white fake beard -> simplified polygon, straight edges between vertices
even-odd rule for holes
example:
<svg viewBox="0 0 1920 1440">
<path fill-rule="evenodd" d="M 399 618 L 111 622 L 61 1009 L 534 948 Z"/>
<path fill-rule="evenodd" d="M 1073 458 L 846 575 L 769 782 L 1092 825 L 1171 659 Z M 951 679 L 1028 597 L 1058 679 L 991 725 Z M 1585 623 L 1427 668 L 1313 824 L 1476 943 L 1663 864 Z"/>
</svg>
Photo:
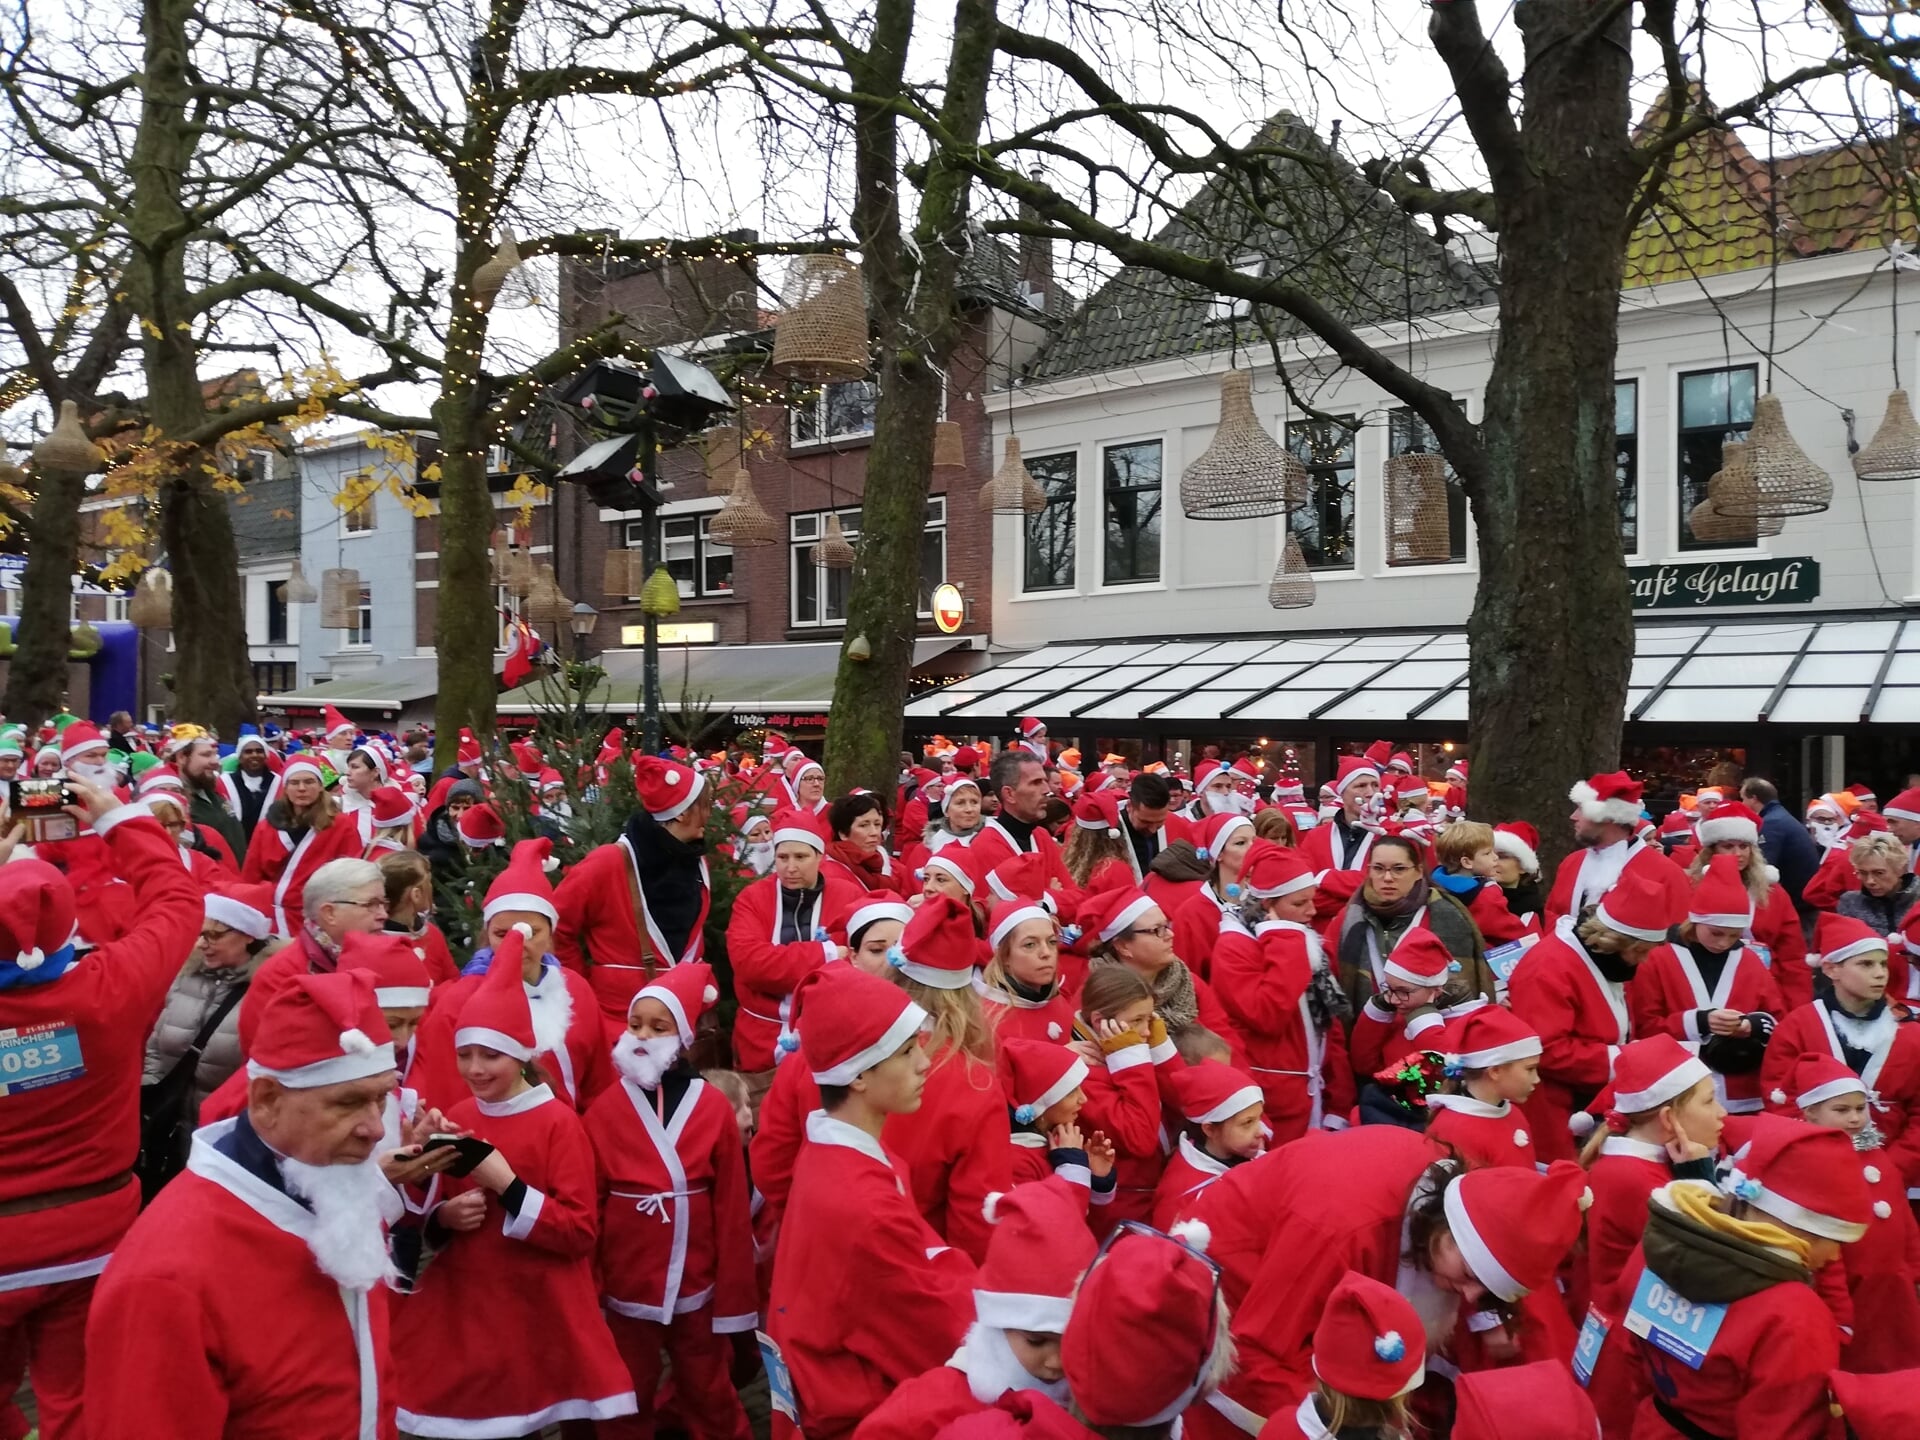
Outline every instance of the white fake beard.
<svg viewBox="0 0 1920 1440">
<path fill-rule="evenodd" d="M 1234 792 L 1230 790 L 1223 792 L 1210 789 L 1203 792 L 1201 798 L 1208 813 L 1216 815 L 1232 813 L 1239 813 Z"/>
<path fill-rule="evenodd" d="M 315 1166 L 283 1156 L 278 1162 L 288 1192 L 309 1203 L 316 1223 L 307 1243 L 320 1269 L 343 1288 L 362 1292 L 395 1275 L 389 1259 L 384 1223 L 398 1198 L 380 1170 L 380 1148 L 357 1164 Z M 398 1142 L 397 1128 L 390 1138 Z"/>
<path fill-rule="evenodd" d="M 612 1061 L 617 1071 L 626 1079 L 646 1090 L 653 1090 L 681 1052 L 681 1042 L 677 1036 L 659 1036 L 642 1039 L 629 1030 L 620 1036 L 613 1047 Z"/>
<path fill-rule="evenodd" d="M 774 858 L 775 845 L 770 841 L 749 844 L 745 848 L 745 859 L 756 875 L 765 875 L 771 870 Z"/>
<path fill-rule="evenodd" d="M 86 782 L 105 787 L 111 787 L 114 783 L 113 770 L 110 764 L 92 764 L 75 761 L 68 764 L 66 768 L 68 773 Z"/>
<path fill-rule="evenodd" d="M 966 1374 L 971 1394 L 978 1403 L 992 1407 L 1005 1392 L 1017 1390 L 1037 1392 L 1062 1405 L 1069 1400 L 1069 1388 L 1065 1378 L 1054 1382 L 1044 1381 L 1034 1376 L 1019 1363 L 1002 1329 L 984 1325 L 976 1321 L 967 1331 L 960 1349 L 948 1364 Z"/>
<path fill-rule="evenodd" d="M 534 1035 L 538 1053 L 557 1053 L 564 1047 L 572 1018 L 572 1001 L 564 973 L 558 967 L 545 967 L 538 984 L 527 991 Z"/>
<path fill-rule="evenodd" d="M 1808 827 L 1813 838 L 1823 850 L 1830 850 L 1835 846 L 1848 827 L 1830 823 L 1814 823 Z"/>
<path fill-rule="evenodd" d="M 1430 1273 L 1403 1259 L 1399 1267 L 1395 1287 L 1421 1317 L 1429 1353 L 1441 1353 L 1450 1342 L 1457 1322 L 1460 1296 L 1439 1287 Z"/>
</svg>

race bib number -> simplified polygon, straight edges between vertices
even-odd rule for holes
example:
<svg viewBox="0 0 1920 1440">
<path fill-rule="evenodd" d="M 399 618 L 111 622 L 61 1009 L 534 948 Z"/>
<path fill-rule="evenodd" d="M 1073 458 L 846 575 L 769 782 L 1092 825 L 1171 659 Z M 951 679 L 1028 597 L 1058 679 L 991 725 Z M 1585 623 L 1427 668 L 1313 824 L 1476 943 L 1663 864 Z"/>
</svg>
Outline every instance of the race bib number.
<svg viewBox="0 0 1920 1440">
<path fill-rule="evenodd" d="M 0 1030 L 0 1097 L 74 1080 L 84 1075 L 85 1069 L 77 1031 L 70 1025 L 56 1022 L 30 1028 Z"/>
<path fill-rule="evenodd" d="M 1486 950 L 1483 957 L 1499 983 L 1504 986 L 1510 982 L 1511 975 L 1531 946 L 1530 940 L 1517 940 Z"/>
<path fill-rule="evenodd" d="M 798 1429 L 801 1425 L 798 1403 L 794 1392 L 790 1371 L 776 1342 L 766 1332 L 756 1330 L 755 1337 L 769 1382 L 769 1395 L 771 1408 L 783 1415 Z"/>
<path fill-rule="evenodd" d="M 1579 1334 L 1572 1360 L 1572 1367 L 1575 1377 L 1583 1388 L 1589 1385 L 1606 1337 L 1611 1325 L 1597 1308 L 1590 1306 Z"/>
<path fill-rule="evenodd" d="M 1692 1302 L 1671 1289 L 1652 1270 L 1643 1271 L 1625 1319 L 1627 1329 L 1667 1355 L 1696 1370 L 1700 1369 L 1728 1311 L 1725 1305 Z"/>
<path fill-rule="evenodd" d="M 1756 943 L 1748 942 L 1744 947 L 1748 953 L 1754 955 L 1765 968 L 1771 968 L 1773 956 L 1770 947 Z"/>
</svg>

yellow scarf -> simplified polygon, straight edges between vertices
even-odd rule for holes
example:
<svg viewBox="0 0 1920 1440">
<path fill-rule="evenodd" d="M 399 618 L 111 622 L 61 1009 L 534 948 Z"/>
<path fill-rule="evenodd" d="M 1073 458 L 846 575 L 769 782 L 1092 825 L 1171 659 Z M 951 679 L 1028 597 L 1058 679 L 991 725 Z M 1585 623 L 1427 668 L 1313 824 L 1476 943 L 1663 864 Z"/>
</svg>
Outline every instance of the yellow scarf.
<svg viewBox="0 0 1920 1440">
<path fill-rule="evenodd" d="M 1804 1267 L 1808 1267 L 1810 1252 L 1806 1241 L 1771 1223 L 1736 1219 L 1717 1208 L 1714 1203 L 1719 1194 L 1714 1188 L 1701 1182 L 1675 1181 L 1667 1187 L 1666 1194 L 1676 1210 L 1694 1223 L 1743 1242 L 1787 1252 Z"/>
</svg>

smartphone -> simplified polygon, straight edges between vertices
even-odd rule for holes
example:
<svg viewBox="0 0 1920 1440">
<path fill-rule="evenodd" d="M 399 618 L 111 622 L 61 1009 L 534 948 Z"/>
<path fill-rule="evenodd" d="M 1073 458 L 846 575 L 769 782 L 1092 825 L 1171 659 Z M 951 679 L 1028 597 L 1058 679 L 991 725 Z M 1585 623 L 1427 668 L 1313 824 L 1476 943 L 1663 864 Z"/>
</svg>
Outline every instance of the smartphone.
<svg viewBox="0 0 1920 1440">
<path fill-rule="evenodd" d="M 78 822 L 62 808 L 67 804 L 76 803 L 76 797 L 64 782 L 64 774 L 49 778 L 31 778 L 10 780 L 8 802 L 13 819 L 26 822 L 29 841 L 35 844 L 76 838 L 79 832 Z"/>
<path fill-rule="evenodd" d="M 458 1178 L 468 1175 L 494 1152 L 495 1147 L 477 1137 L 437 1134 L 429 1137 L 423 1146 L 423 1154 L 444 1148 L 453 1148 L 459 1156 L 447 1172 Z"/>
</svg>

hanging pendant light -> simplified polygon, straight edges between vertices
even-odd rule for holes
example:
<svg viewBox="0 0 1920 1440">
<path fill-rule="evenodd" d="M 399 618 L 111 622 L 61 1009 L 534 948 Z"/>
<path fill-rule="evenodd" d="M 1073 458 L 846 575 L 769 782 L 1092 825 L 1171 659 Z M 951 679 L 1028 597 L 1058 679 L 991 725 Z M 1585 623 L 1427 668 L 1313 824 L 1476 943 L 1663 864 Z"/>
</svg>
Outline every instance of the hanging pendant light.
<svg viewBox="0 0 1920 1440">
<path fill-rule="evenodd" d="M 1903 389 L 1895 389 L 1889 395 L 1884 417 L 1869 443 L 1852 456 L 1854 473 L 1861 481 L 1899 481 L 1920 478 L 1920 430 L 1907 394 Z"/>
<path fill-rule="evenodd" d="M 962 428 L 957 421 L 944 420 L 936 423 L 932 459 L 932 469 L 936 478 L 953 478 L 965 472 L 967 464 Z"/>
<path fill-rule="evenodd" d="M 281 600 L 289 604 L 312 604 L 319 598 L 317 590 L 306 577 L 300 560 L 296 557 L 291 566 L 288 578 L 279 588 Z"/>
<path fill-rule="evenodd" d="M 1315 599 L 1315 581 L 1296 536 L 1289 532 L 1283 545 L 1278 565 L 1271 579 L 1267 596 L 1270 607 L 1277 610 L 1311 607 Z"/>
<path fill-rule="evenodd" d="M 702 434 L 700 443 L 709 494 L 726 495 L 730 492 L 733 470 L 742 466 L 744 458 L 740 428 L 730 423 L 713 427 Z"/>
<path fill-rule="evenodd" d="M 708 532 L 711 543 L 737 550 L 769 546 L 778 541 L 778 529 L 774 521 L 757 499 L 747 470 L 737 467 L 734 471 L 725 504 L 709 523 Z"/>
<path fill-rule="evenodd" d="M 536 570 L 527 547 L 513 546 L 508 555 L 506 588 L 509 594 L 519 599 L 526 599 L 533 593 L 536 581 Z"/>
<path fill-rule="evenodd" d="M 153 568 L 144 573 L 129 600 L 127 617 L 137 629 L 171 629 L 171 589 L 170 576 L 163 569 Z"/>
<path fill-rule="evenodd" d="M 1438 454 L 1410 453 L 1389 457 L 1382 468 L 1388 517 L 1390 560 L 1403 563 L 1442 561 L 1451 559 L 1451 521 L 1447 503 L 1446 462 Z"/>
<path fill-rule="evenodd" d="M 510 578 L 511 568 L 510 548 L 506 530 L 495 530 L 491 537 L 490 558 L 490 582 L 496 586 L 505 586 Z"/>
<path fill-rule="evenodd" d="M 643 552 L 632 548 L 619 547 L 609 549 L 606 553 L 603 572 L 603 596 L 623 598 L 640 595 L 645 578 Z"/>
<path fill-rule="evenodd" d="M 503 230 L 501 239 L 493 255 L 475 270 L 470 283 L 475 302 L 482 311 L 490 309 L 510 275 L 522 262 L 511 230 Z"/>
<path fill-rule="evenodd" d="M 842 254 L 815 254 L 796 257 L 787 275 L 769 368 L 783 378 L 812 383 L 865 378 L 870 368 L 867 305 L 860 270 Z"/>
<path fill-rule="evenodd" d="M 321 629 L 351 630 L 357 627 L 360 614 L 360 593 L 363 588 L 359 571 L 349 568 L 332 568 L 323 572 L 321 591 Z"/>
<path fill-rule="evenodd" d="M 80 421 L 76 403 L 69 400 L 61 402 L 55 427 L 33 447 L 32 457 L 35 467 L 47 474 L 81 478 L 103 469 L 106 463 L 104 453 L 86 434 Z"/>
<path fill-rule="evenodd" d="M 640 589 L 641 608 L 643 613 L 657 617 L 671 616 L 680 610 L 680 597 L 677 583 L 664 565 L 659 565 L 645 580 Z"/>
<path fill-rule="evenodd" d="M 1706 497 L 1689 511 L 1686 527 L 1696 540 L 1704 544 L 1750 547 L 1760 537 L 1780 534 L 1785 522 L 1781 517 L 1751 514 L 1758 481 L 1752 468 L 1750 447 L 1745 440 L 1728 441 L 1723 448 L 1722 466 L 1708 481 Z"/>
<path fill-rule="evenodd" d="M 823 538 L 809 549 L 811 563 L 833 570 L 849 570 L 853 568 L 856 557 L 854 549 L 845 537 L 837 511 L 830 511 Z"/>
<path fill-rule="evenodd" d="M 1047 502 L 1045 492 L 1024 465 L 1019 437 L 1011 435 L 1006 440 L 1002 463 L 994 475 L 978 492 L 979 508 L 984 511 L 1015 514 L 1036 513 L 1044 509 Z"/>
<path fill-rule="evenodd" d="M 1755 483 L 1750 493 L 1743 488 L 1730 491 L 1724 501 L 1716 497 L 1712 504 L 1721 514 L 1747 519 L 1759 516 L 1787 516 L 1817 513 L 1830 507 L 1832 496 L 1832 477 L 1807 457 L 1788 429 L 1779 397 L 1770 390 L 1756 401 L 1753 423 L 1745 436 Z"/>
<path fill-rule="evenodd" d="M 573 612 L 573 601 L 566 596 L 559 585 L 552 564 L 542 561 L 537 567 L 532 587 L 523 611 L 526 618 L 536 624 L 570 624 Z"/>
<path fill-rule="evenodd" d="M 1272 515 L 1306 502 L 1309 482 L 1304 465 L 1261 426 L 1251 404 L 1251 372 L 1234 368 L 1221 375 L 1220 420 L 1208 446 L 1184 472 L 1180 482 L 1181 505 L 1186 517 L 1198 520 L 1232 520 Z"/>
</svg>

